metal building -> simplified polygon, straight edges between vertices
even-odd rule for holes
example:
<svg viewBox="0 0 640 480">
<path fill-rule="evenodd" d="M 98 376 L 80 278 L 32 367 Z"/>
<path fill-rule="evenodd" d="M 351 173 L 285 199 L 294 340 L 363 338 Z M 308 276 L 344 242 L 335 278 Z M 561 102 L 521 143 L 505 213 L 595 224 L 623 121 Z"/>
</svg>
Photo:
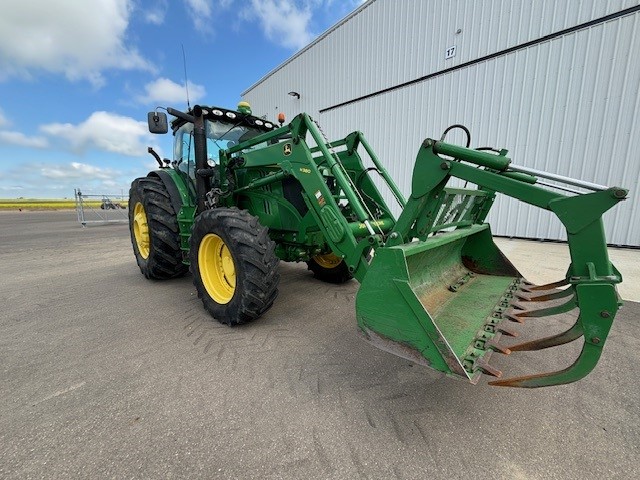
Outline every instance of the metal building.
<svg viewBox="0 0 640 480">
<path fill-rule="evenodd" d="M 254 113 L 273 119 L 280 110 L 290 118 L 304 110 L 320 123 L 330 138 L 342 137 L 354 130 L 362 130 L 403 192 L 409 193 L 412 168 L 419 145 L 425 137 L 438 138 L 446 127 L 457 122 L 468 126 L 472 134 L 472 146 L 492 146 L 509 149 L 514 163 L 601 184 L 630 188 L 629 199 L 604 216 L 608 242 L 617 245 L 640 246 L 640 189 L 638 185 L 640 170 L 640 0 L 370 0 L 244 92 L 242 97 L 251 103 Z M 562 225 L 549 213 L 506 198 L 499 198 L 489 218 L 494 234 L 543 239 L 565 239 Z"/>
</svg>

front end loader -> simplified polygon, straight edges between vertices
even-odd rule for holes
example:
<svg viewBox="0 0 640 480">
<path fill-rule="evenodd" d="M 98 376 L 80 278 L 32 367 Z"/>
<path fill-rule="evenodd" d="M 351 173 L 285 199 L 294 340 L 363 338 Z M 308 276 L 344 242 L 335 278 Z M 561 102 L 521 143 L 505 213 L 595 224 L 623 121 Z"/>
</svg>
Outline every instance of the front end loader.
<svg viewBox="0 0 640 480">
<path fill-rule="evenodd" d="M 185 113 L 168 107 L 175 139 L 174 160 L 162 160 L 151 149 L 161 168 L 133 182 L 129 202 L 132 245 L 141 271 L 147 278 L 173 278 L 191 270 L 195 287 L 208 313 L 225 324 L 236 325 L 256 319 L 270 308 L 278 294 L 278 261 L 305 261 L 318 279 L 339 284 L 354 277 L 361 285 L 356 298 L 356 317 L 361 335 L 377 347 L 458 378 L 476 383 L 483 374 L 494 377 L 493 386 L 538 387 L 568 383 L 581 379 L 595 368 L 621 301 L 615 289 L 622 277 L 609 260 L 601 215 L 628 196 L 625 189 L 594 184 L 513 165 L 505 150 L 468 148 L 444 142 L 446 133 L 439 140 L 427 139 L 421 144 L 414 166 L 411 194 L 406 200 L 360 131 L 330 142 L 317 123 L 306 114 L 297 115 L 289 124 L 278 126 L 251 115 L 250 106 L 242 102 L 237 111 L 197 106 Z M 498 192 L 554 213 L 566 229 L 571 260 L 565 278 L 547 285 L 534 285 L 526 281 L 495 244 L 486 218 Z M 551 347 L 582 339 L 582 350 L 575 362 L 563 370 L 507 379 L 490 362 L 491 355 Z M 563 333 L 519 343 L 507 341 L 527 319 L 568 313 L 577 312 L 575 324 Z M 377 173 L 402 209 L 396 219 L 370 174 Z M 167 133 L 167 115 L 156 111 L 148 115 L 151 133 Z M 465 181 L 465 188 L 450 187 L 452 178 Z M 373 166 L 366 169 L 360 154 L 367 156 Z"/>
</svg>

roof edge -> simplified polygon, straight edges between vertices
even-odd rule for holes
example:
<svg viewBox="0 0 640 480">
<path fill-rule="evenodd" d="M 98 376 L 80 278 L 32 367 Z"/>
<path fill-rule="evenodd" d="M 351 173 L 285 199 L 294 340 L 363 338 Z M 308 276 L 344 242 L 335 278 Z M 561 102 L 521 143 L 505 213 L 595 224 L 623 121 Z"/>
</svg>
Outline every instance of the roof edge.
<svg viewBox="0 0 640 480">
<path fill-rule="evenodd" d="M 377 0 L 366 0 L 363 4 L 340 20 L 317 37 L 317 38 L 266 74 L 240 94 L 242 97 L 265 81 L 270 77 L 310 49 L 325 38 L 334 31 L 374 3 Z"/>
</svg>

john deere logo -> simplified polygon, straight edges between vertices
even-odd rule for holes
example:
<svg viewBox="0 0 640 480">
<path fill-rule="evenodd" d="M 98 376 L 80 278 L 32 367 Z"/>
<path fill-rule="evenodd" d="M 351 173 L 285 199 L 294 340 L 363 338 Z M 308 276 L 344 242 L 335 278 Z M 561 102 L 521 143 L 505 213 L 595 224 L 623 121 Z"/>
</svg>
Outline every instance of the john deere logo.
<svg viewBox="0 0 640 480">
<path fill-rule="evenodd" d="M 292 146 L 290 143 L 286 143 L 283 147 L 283 152 L 286 157 L 292 153 Z"/>
</svg>

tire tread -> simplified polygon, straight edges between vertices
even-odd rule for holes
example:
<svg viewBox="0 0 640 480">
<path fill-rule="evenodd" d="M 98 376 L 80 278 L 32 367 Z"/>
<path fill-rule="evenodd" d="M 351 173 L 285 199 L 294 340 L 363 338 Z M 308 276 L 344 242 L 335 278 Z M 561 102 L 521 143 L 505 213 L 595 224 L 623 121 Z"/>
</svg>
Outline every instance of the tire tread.
<svg viewBox="0 0 640 480">
<path fill-rule="evenodd" d="M 129 224 L 132 244 L 137 263 L 141 271 L 146 278 L 159 280 L 179 277 L 185 275 L 189 268 L 182 261 L 182 253 L 180 247 L 179 227 L 176 213 L 171 203 L 170 196 L 166 188 L 160 179 L 156 177 L 143 177 L 132 181 L 129 197 Z M 147 218 L 150 238 L 150 253 L 146 259 L 139 254 L 133 231 L 133 213 L 135 204 L 139 202 L 143 204 Z"/>
</svg>

